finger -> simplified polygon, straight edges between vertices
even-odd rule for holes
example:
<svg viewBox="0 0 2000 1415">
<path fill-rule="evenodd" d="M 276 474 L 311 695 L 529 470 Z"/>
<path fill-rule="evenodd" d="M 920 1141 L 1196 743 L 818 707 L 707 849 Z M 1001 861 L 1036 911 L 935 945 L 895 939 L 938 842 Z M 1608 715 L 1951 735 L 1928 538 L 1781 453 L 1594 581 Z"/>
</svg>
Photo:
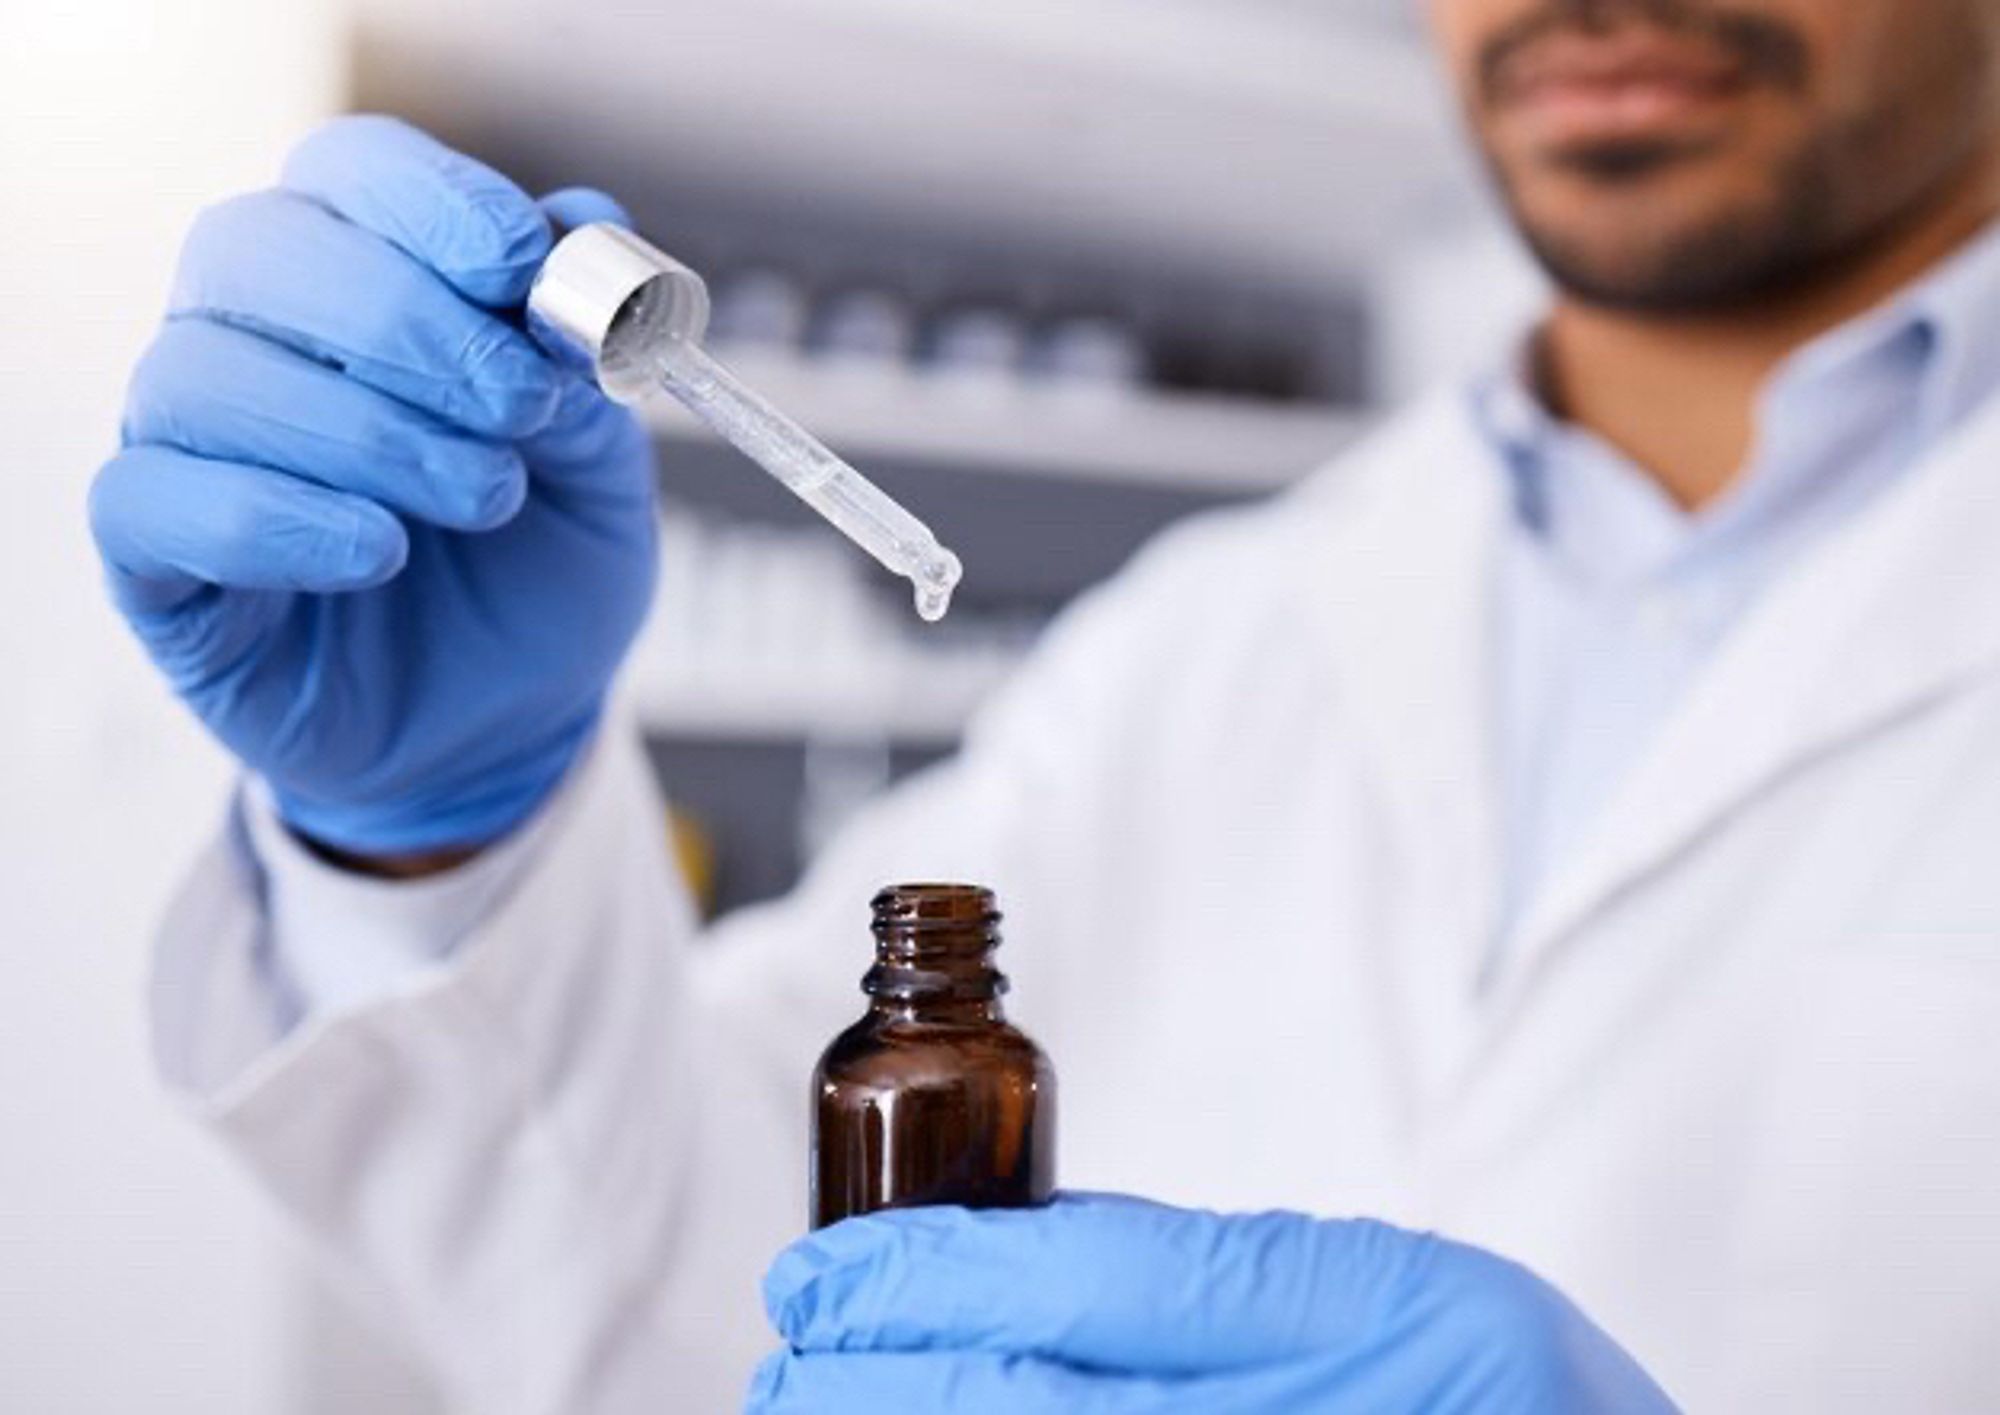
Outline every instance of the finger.
<svg viewBox="0 0 2000 1415">
<path fill-rule="evenodd" d="M 527 493 L 526 469 L 513 447 L 457 433 L 431 416 L 253 334 L 195 318 L 169 322 L 141 360 L 128 395 L 123 431 L 129 442 L 169 445 L 205 458 L 273 467 L 451 529 L 484 530 L 502 524 L 518 511 Z"/>
<path fill-rule="evenodd" d="M 465 298 L 493 308 L 519 305 L 551 244 L 550 226 L 542 210 L 525 192 L 495 170 L 399 120 L 381 115 L 352 115 L 330 121 L 301 142 L 287 160 L 281 181 L 286 189 L 308 196 L 356 225 L 388 241 L 437 274 Z"/>
<path fill-rule="evenodd" d="M 93 533 L 112 575 L 114 594 L 129 613 L 168 609 L 207 584 L 238 588 L 327 592 L 367 588 L 386 581 L 401 568 L 408 554 L 407 534 L 392 513 L 361 498 L 322 488 L 264 468 L 206 459 L 163 447 L 133 447 L 113 458 L 98 475 L 89 501 Z"/>
<path fill-rule="evenodd" d="M 773 1323 L 789 1343 L 806 1351 L 962 1348 L 1035 1354 L 1087 1366 L 1190 1372 L 1278 1362 L 1365 1338 L 1434 1259 L 1439 1240 L 1367 1222 L 1323 1222 L 1292 1213 L 1227 1216 L 1108 1196 L 1067 1196 L 1046 1208 L 1026 1210 L 913 1209 L 872 1215 L 819 1230 L 781 1254 L 766 1277 L 765 1298 Z"/>
<path fill-rule="evenodd" d="M 568 229 L 599 222 L 607 222 L 630 229 L 633 224 L 630 215 L 620 203 L 602 191 L 586 187 L 568 187 L 544 195 L 539 203 L 545 215 L 558 227 Z"/>
<path fill-rule="evenodd" d="M 292 192 L 265 192 L 223 203 L 202 213 L 187 241 L 170 301 L 171 315 L 203 317 L 266 337 L 477 435 L 516 439 L 546 424 L 560 388 L 557 368 L 520 331 L 462 299 L 439 275 L 391 244 Z"/>
<path fill-rule="evenodd" d="M 893 1411 L 900 1415 L 1017 1415 L 1031 1410 L 1136 1415 L 1147 1410 L 1195 1409 L 1167 1404 L 1170 1386 L 1145 1378 L 1102 1378 L 1049 1362 L 983 1353 L 802 1354 L 786 1352 L 767 1360 L 758 1370 L 745 1405 L 749 1415 L 871 1415 Z"/>
</svg>

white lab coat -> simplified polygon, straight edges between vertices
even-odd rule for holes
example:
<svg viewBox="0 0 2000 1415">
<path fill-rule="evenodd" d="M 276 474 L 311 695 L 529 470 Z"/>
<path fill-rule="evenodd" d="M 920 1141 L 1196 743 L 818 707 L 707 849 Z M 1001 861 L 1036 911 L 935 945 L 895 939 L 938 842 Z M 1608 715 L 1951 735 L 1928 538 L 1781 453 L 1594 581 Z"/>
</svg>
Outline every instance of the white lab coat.
<svg viewBox="0 0 2000 1415">
<path fill-rule="evenodd" d="M 893 878 L 964 877 L 999 889 L 1017 1017 L 1045 1043 L 1061 1075 L 1060 1180 L 1233 1209 L 1275 1205 L 1431 1226 L 1522 1259 L 1559 1284 L 1693 1409 L 1810 1412 L 2000 1410 L 2000 410 L 1991 409 L 1771 590 L 1718 654 L 1580 849 L 1530 904 L 1486 986 L 1497 869 L 1490 579 L 1506 516 L 1501 479 L 1457 399 L 1424 404 L 1291 496 L 1179 528 L 1070 615 L 953 761 L 872 807 L 789 898 L 698 933 L 662 853 L 659 811 L 636 750 L 614 733 L 569 785 L 520 879 L 447 965 L 416 974 L 389 999 L 272 1036 L 258 876 L 239 840 L 215 848 L 166 925 L 155 1007 L 162 1067 L 235 1151 L 329 1248 L 372 1275 L 384 1302 L 477 1411 L 725 1410 L 765 1342 L 755 1285 L 769 1254 L 803 1225 L 807 1073 L 821 1044 L 860 1011 L 867 897 Z"/>
</svg>

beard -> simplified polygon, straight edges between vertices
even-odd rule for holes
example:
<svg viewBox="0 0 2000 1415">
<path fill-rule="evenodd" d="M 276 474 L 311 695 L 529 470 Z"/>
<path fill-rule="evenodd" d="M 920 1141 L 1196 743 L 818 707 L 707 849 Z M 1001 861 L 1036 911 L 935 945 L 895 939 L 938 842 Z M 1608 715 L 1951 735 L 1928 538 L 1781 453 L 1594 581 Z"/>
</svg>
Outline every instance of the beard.
<svg viewBox="0 0 2000 1415">
<path fill-rule="evenodd" d="M 1618 241 L 1591 240 L 1538 218 L 1518 196 L 1499 163 L 1488 158 L 1515 226 L 1538 264 L 1558 288 L 1583 303 L 1637 313 L 1700 313 L 1770 299 L 1807 285 L 1866 241 L 1867 233 L 1842 229 L 1838 162 L 1822 151 L 1806 151 L 1777 165 L 1760 199 L 1746 200 L 1695 219 L 1663 220 L 1642 234 Z M 1575 178 L 1603 188 L 1607 200 L 1616 200 L 1620 188 L 1634 192 L 1682 162 L 1701 160 L 1702 154 L 1661 143 L 1605 144 L 1564 154 L 1557 161 Z"/>
</svg>

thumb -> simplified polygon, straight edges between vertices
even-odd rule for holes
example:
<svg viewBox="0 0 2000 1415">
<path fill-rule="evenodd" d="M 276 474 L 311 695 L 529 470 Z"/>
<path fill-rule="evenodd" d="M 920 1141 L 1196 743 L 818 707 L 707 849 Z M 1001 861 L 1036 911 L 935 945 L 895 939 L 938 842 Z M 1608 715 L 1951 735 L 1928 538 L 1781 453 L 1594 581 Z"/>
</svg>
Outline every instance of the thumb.
<svg viewBox="0 0 2000 1415">
<path fill-rule="evenodd" d="M 557 228 L 566 230 L 597 222 L 609 222 L 629 229 L 634 224 L 624 206 L 606 192 L 590 187 L 574 186 L 556 190 L 541 197 L 537 203 L 544 215 Z"/>
</svg>

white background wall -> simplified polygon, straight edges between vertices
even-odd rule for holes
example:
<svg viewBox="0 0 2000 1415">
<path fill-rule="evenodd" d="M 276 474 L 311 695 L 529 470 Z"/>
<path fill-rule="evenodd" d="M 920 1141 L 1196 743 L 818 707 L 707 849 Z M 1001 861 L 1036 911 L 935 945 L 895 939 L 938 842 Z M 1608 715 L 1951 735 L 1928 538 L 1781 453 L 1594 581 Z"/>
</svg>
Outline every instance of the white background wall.
<svg viewBox="0 0 2000 1415">
<path fill-rule="evenodd" d="M 316 0 L 25 0 L 7 5 L 0 46 L 0 700 L 0 1410 L 24 1412 L 269 1412 L 282 1408 L 284 1285 L 265 1210 L 163 1100 L 150 1076 L 140 1002 L 148 930 L 174 878 L 215 818 L 226 785 L 224 764 L 161 689 L 103 600 L 83 518 L 87 480 L 114 443 L 124 373 L 156 323 L 179 233 L 203 201 L 268 179 L 283 148 L 338 100 L 343 50 L 331 4 Z"/>
</svg>

